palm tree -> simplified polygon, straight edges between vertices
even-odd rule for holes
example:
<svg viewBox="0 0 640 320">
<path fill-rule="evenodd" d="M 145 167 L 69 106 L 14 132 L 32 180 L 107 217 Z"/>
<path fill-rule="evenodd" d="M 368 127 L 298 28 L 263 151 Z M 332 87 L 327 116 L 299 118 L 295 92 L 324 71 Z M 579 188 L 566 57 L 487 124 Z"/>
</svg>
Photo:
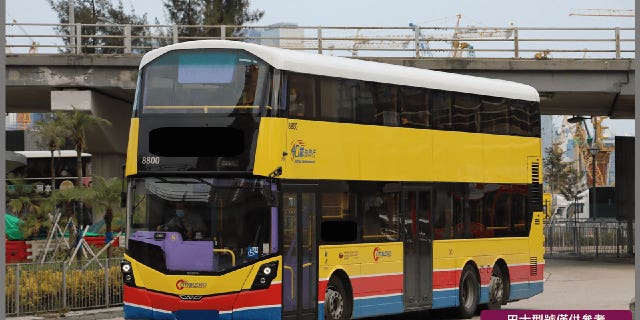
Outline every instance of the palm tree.
<svg viewBox="0 0 640 320">
<path fill-rule="evenodd" d="M 20 231 L 25 239 L 32 235 L 36 234 L 42 229 L 48 227 L 51 223 L 47 216 L 47 199 L 37 196 L 32 195 L 32 186 L 26 183 L 24 179 L 13 177 L 11 174 L 8 178 L 7 193 L 7 206 L 8 210 L 23 221 L 20 225 Z"/>
<path fill-rule="evenodd" d="M 38 146 L 42 148 L 47 148 L 51 153 L 50 174 L 51 172 L 51 186 L 52 190 L 55 189 L 55 170 L 54 151 L 59 151 L 66 141 L 70 134 L 70 132 L 62 122 L 62 112 L 58 111 L 53 113 L 46 114 L 43 118 L 35 122 L 34 127 L 30 131 L 41 138 L 37 143 Z"/>
<path fill-rule="evenodd" d="M 113 215 L 113 209 L 118 207 L 120 203 L 121 180 L 114 177 L 106 179 L 104 177 L 94 176 L 91 192 L 91 196 L 87 200 L 92 205 L 94 209 L 104 209 L 104 218 L 106 230 L 105 229 L 108 239 L 111 235 Z M 107 256 L 111 258 L 111 246 L 107 250 Z"/>
<path fill-rule="evenodd" d="M 81 156 L 86 147 L 86 131 L 100 125 L 111 125 L 111 123 L 107 120 L 79 110 L 72 106 L 73 110 L 70 112 L 61 113 L 62 117 L 62 122 L 66 125 L 70 132 L 70 138 L 73 143 L 77 153 L 76 164 L 77 181 L 76 184 L 78 187 L 82 186 L 82 160 Z"/>
</svg>

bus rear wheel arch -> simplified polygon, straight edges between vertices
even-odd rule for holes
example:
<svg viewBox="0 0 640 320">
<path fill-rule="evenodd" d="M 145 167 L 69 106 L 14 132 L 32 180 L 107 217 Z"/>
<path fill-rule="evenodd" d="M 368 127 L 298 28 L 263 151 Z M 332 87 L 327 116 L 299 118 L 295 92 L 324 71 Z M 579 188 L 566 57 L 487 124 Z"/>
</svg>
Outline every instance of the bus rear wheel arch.
<svg viewBox="0 0 640 320">
<path fill-rule="evenodd" d="M 480 290 L 479 279 L 478 273 L 475 267 L 471 263 L 467 263 L 461 273 L 459 288 L 459 299 L 458 314 L 463 318 L 470 318 L 475 314 L 478 307 Z"/>
<path fill-rule="evenodd" d="M 325 292 L 324 311 L 325 319 L 332 320 L 343 320 L 350 319 L 353 311 L 353 297 L 351 288 L 345 274 L 338 272 L 331 276 Z"/>
</svg>

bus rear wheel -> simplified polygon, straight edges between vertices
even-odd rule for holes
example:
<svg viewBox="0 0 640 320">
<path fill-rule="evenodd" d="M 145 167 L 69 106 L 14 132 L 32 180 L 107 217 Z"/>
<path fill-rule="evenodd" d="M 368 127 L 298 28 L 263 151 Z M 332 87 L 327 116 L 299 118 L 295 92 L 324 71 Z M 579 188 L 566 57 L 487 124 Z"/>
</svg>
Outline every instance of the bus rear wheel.
<svg viewBox="0 0 640 320">
<path fill-rule="evenodd" d="M 345 288 L 345 284 L 339 279 L 332 277 L 329 282 L 325 295 L 325 300 L 324 304 L 325 308 L 325 319 L 334 320 L 344 320 L 349 319 L 351 315 L 352 303 L 351 297 L 349 297 Z"/>
<path fill-rule="evenodd" d="M 489 302 L 486 307 L 491 310 L 500 309 L 504 302 L 506 298 L 505 294 L 508 283 L 505 279 L 501 268 L 499 265 L 495 265 L 493 268 L 489 285 Z"/>
<path fill-rule="evenodd" d="M 475 313 L 477 309 L 479 300 L 479 284 L 478 277 L 473 267 L 467 264 L 463 269 L 460 280 L 459 289 L 459 302 L 458 313 L 463 318 L 471 318 Z"/>
</svg>

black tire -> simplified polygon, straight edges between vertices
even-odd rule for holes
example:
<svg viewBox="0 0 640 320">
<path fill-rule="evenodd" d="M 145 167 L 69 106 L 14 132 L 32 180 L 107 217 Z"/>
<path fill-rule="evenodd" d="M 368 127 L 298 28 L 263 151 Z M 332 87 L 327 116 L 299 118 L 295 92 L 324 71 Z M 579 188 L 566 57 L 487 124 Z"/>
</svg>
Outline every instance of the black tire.
<svg viewBox="0 0 640 320">
<path fill-rule="evenodd" d="M 487 305 L 487 309 L 491 310 L 495 310 L 500 309 L 503 304 L 505 304 L 507 298 L 507 288 L 508 282 L 505 278 L 503 274 L 502 269 L 499 265 L 495 265 L 493 268 L 489 285 L 489 302 Z"/>
<path fill-rule="evenodd" d="M 466 319 L 474 316 L 478 307 L 479 297 L 479 284 L 478 277 L 473 267 L 467 264 L 463 269 L 460 280 L 459 289 L 459 300 L 458 313 L 461 317 Z"/>
<path fill-rule="evenodd" d="M 332 320 L 345 320 L 350 319 L 353 305 L 353 299 L 347 292 L 345 284 L 339 279 L 335 277 L 332 277 L 329 282 L 325 294 L 324 309 L 325 319 Z"/>
</svg>

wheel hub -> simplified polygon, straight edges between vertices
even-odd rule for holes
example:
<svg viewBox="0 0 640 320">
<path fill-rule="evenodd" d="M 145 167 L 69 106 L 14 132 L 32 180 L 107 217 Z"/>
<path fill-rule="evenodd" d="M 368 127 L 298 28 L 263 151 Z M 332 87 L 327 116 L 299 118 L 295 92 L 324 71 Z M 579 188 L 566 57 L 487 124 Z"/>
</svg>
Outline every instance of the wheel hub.
<svg viewBox="0 0 640 320">
<path fill-rule="evenodd" d="M 497 303 L 501 303 L 503 299 L 503 291 L 504 286 L 503 283 L 502 278 L 498 276 L 492 275 L 490 282 L 490 297 L 491 301 Z"/>
<path fill-rule="evenodd" d="M 340 319 L 342 316 L 344 308 L 344 303 L 343 298 L 339 292 L 329 288 L 327 291 L 327 302 L 328 304 L 327 309 L 332 319 Z"/>
</svg>

